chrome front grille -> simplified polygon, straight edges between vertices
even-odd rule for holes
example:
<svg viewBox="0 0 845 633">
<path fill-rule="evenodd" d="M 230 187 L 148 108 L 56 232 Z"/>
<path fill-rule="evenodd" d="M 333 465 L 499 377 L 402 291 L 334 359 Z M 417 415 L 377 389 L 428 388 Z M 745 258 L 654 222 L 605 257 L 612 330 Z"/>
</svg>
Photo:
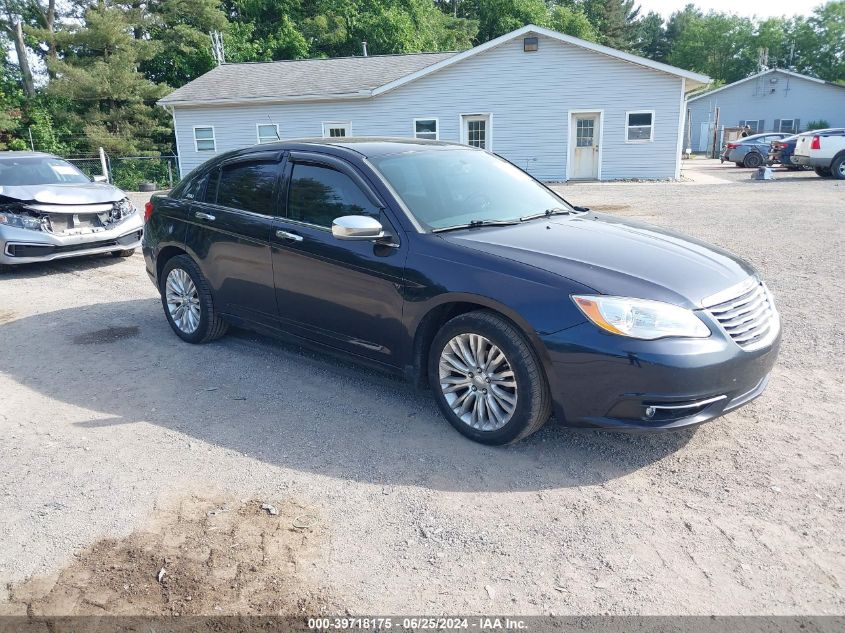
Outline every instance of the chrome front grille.
<svg viewBox="0 0 845 633">
<path fill-rule="evenodd" d="M 743 349 L 750 350 L 765 346 L 773 340 L 779 331 L 780 321 L 772 297 L 765 285 L 756 279 L 741 284 L 735 297 L 707 307 L 708 311 L 720 324 L 726 333 Z"/>
</svg>

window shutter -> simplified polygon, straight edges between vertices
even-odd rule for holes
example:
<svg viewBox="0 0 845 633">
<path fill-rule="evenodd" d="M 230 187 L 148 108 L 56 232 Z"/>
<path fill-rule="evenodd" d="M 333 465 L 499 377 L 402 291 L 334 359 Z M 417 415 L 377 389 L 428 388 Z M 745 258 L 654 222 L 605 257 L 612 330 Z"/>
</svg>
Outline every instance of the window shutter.
<svg viewBox="0 0 845 633">
<path fill-rule="evenodd" d="M 794 133 L 799 133 L 801 129 L 800 123 L 800 119 L 796 118 L 794 121 Z"/>
<path fill-rule="evenodd" d="M 773 131 L 776 132 L 780 132 L 780 121 L 779 119 L 775 119 L 774 123 L 774 127 Z"/>
<path fill-rule="evenodd" d="M 762 119 L 758 121 L 758 125 L 757 132 L 764 132 L 765 130 L 765 126 L 764 119 L 763 121 Z"/>
</svg>

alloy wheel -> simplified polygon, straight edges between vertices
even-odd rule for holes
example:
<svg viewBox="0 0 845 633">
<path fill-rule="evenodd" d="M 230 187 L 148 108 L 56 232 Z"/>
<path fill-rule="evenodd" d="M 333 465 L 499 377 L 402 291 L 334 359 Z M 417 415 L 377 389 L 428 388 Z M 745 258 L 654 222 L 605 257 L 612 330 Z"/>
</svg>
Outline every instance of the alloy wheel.
<svg viewBox="0 0 845 633">
<path fill-rule="evenodd" d="M 439 362 L 439 385 L 445 399 L 455 415 L 471 428 L 484 431 L 495 431 L 505 426 L 514 414 L 518 396 L 518 389 L 514 372 L 503 351 L 483 335 L 466 333 L 453 337 L 442 350 Z"/>
<path fill-rule="evenodd" d="M 165 298 L 168 311 L 175 325 L 186 334 L 191 334 L 196 331 L 199 326 L 201 312 L 199 296 L 196 286 L 187 272 L 180 268 L 174 268 L 168 275 L 165 288 Z"/>
</svg>

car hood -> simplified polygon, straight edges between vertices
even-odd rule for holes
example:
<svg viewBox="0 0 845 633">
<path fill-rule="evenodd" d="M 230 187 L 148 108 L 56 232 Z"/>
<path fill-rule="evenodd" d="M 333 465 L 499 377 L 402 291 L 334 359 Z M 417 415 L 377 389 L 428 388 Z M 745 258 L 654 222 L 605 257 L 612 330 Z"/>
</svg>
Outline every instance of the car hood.
<svg viewBox="0 0 845 633">
<path fill-rule="evenodd" d="M 510 226 L 478 228 L 440 234 L 443 238 L 454 244 L 510 259 L 557 274 L 589 287 L 602 294 L 634 297 L 668 302 L 690 308 L 702 307 L 704 299 L 728 288 L 757 273 L 749 264 L 724 250 L 668 230 L 611 216 L 591 213 L 586 215 L 533 220 Z"/>
<path fill-rule="evenodd" d="M 77 205 L 116 202 L 126 197 L 125 193 L 110 184 L 90 182 L 92 183 L 79 183 L 13 186 L 0 186 L 0 196 L 26 202 L 32 201 L 43 204 L 58 205 Z"/>
</svg>

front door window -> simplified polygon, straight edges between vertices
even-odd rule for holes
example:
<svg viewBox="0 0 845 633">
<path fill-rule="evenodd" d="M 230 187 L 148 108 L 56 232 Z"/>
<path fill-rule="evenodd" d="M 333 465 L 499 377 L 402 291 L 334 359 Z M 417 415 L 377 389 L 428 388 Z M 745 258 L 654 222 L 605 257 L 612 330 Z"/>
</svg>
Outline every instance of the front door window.
<svg viewBox="0 0 845 633">
<path fill-rule="evenodd" d="M 578 118 L 576 121 L 576 136 L 577 147 L 592 147 L 594 143 L 595 120 L 592 118 Z"/>
<path fill-rule="evenodd" d="M 471 115 L 463 117 L 463 130 L 464 140 L 467 145 L 481 149 L 490 149 L 490 119 L 488 115 Z"/>
</svg>

